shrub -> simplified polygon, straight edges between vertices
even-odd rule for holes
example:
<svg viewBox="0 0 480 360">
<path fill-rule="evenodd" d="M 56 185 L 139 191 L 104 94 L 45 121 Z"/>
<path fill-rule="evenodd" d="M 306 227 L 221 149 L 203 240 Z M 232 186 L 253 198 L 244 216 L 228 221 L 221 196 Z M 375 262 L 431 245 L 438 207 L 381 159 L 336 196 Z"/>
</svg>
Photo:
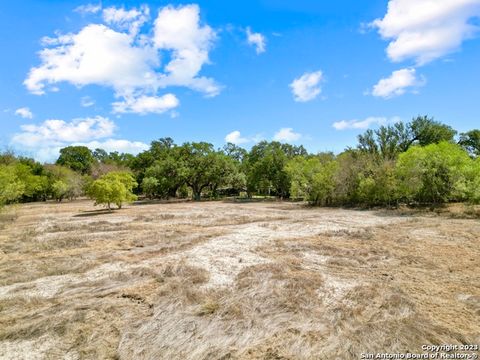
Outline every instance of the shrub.
<svg viewBox="0 0 480 360">
<path fill-rule="evenodd" d="M 87 192 L 89 197 L 95 200 L 95 205 L 105 204 L 109 210 L 111 207 L 111 203 L 116 204 L 118 208 L 121 208 L 123 203 L 131 202 L 137 199 L 136 195 L 133 194 L 133 189 L 137 184 L 132 174 L 125 172 L 111 172 L 92 182 L 89 186 Z"/>
</svg>

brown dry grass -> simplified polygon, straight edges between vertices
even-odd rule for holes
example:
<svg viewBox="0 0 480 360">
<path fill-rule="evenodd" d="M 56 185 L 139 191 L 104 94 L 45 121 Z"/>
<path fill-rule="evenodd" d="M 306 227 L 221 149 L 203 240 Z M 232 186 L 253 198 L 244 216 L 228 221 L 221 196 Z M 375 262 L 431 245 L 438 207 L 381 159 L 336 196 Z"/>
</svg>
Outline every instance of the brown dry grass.
<svg viewBox="0 0 480 360">
<path fill-rule="evenodd" d="M 79 201 L 70 203 L 29 204 L 15 207 L 0 215 L 0 359 L 358 359 L 362 352 L 420 352 L 423 344 L 480 343 L 480 223 L 473 219 L 460 219 L 458 209 L 448 210 L 455 216 L 441 216 L 415 211 L 361 211 L 337 209 L 313 209 L 287 203 L 163 203 L 132 206 L 111 213 L 94 210 L 90 202 Z"/>
</svg>

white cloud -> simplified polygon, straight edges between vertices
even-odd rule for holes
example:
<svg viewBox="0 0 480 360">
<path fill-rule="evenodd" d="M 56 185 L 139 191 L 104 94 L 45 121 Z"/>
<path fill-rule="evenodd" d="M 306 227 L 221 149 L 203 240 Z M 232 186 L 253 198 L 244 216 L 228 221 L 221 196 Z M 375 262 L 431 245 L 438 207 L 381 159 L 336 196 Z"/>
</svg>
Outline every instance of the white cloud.
<svg viewBox="0 0 480 360">
<path fill-rule="evenodd" d="M 317 72 L 305 73 L 300 77 L 293 80 L 293 82 L 289 85 L 291 88 L 294 96 L 294 100 L 298 102 L 306 102 L 315 99 L 321 92 L 320 84 L 323 78 L 322 71 L 315 71 Z"/>
<path fill-rule="evenodd" d="M 39 125 L 30 124 L 21 126 L 22 132 L 14 135 L 12 139 L 13 143 L 29 147 L 34 147 L 51 144 L 52 145 L 68 142 L 74 142 L 85 141 L 95 139 L 104 138 L 112 135 L 115 129 L 115 124 L 107 118 L 98 116 L 91 118 L 80 118 L 69 122 L 53 119 L 45 121 Z"/>
<path fill-rule="evenodd" d="M 15 115 L 20 116 L 23 118 L 30 119 L 34 118 L 33 117 L 33 114 L 29 108 L 27 107 L 24 107 L 20 108 L 15 111 Z"/>
<path fill-rule="evenodd" d="M 247 27 L 246 31 L 248 44 L 255 46 L 256 53 L 258 54 L 262 53 L 266 51 L 266 40 L 265 36 L 260 33 L 253 33 L 250 28 L 251 27 Z"/>
<path fill-rule="evenodd" d="M 143 47 L 135 46 L 132 39 L 128 34 L 115 31 L 102 24 L 91 24 L 83 28 L 79 33 L 66 35 L 58 38 L 59 46 L 52 48 L 45 48 L 40 53 L 42 64 L 31 69 L 29 74 L 24 83 L 29 91 L 35 94 L 44 94 L 46 84 L 52 84 L 64 81 L 69 82 L 79 87 L 91 84 L 110 86 L 119 94 L 131 93 L 137 88 L 154 90 L 158 76 L 151 67 L 160 65 L 155 49 L 147 46 Z"/>
<path fill-rule="evenodd" d="M 404 94 L 409 88 L 412 89 L 412 92 L 416 92 L 416 88 L 425 85 L 425 80 L 422 76 L 419 80 L 416 75 L 416 70 L 412 68 L 407 68 L 395 71 L 387 78 L 382 79 L 374 86 L 372 91 L 372 95 L 377 97 L 390 98 Z"/>
<path fill-rule="evenodd" d="M 31 153 L 34 158 L 40 161 L 50 161 L 55 160 L 58 156 L 61 148 L 71 145 L 81 145 L 86 146 L 92 149 L 98 148 L 102 148 L 108 151 L 112 151 L 127 152 L 135 154 L 148 148 L 149 146 L 142 142 L 111 138 L 114 134 L 116 127 L 113 121 L 100 116 L 90 118 L 83 118 L 75 119 L 69 122 L 61 120 L 47 120 L 38 125 L 25 125 L 21 126 L 22 132 L 15 134 L 12 138 L 11 145 Z"/>
<path fill-rule="evenodd" d="M 366 129 L 373 125 L 384 125 L 388 123 L 394 123 L 402 120 L 398 117 L 393 117 L 389 119 L 385 117 L 368 117 L 363 120 L 353 119 L 355 120 L 343 120 L 333 123 L 332 125 L 336 130 L 359 129 Z"/>
<path fill-rule="evenodd" d="M 75 143 L 71 145 L 85 146 L 93 150 L 100 148 L 105 150 L 108 152 L 112 152 L 117 151 L 121 153 L 125 153 L 138 154 L 138 153 L 148 149 L 149 145 L 142 142 L 136 141 L 132 141 L 120 139 L 109 139 L 102 141 L 93 141 L 85 143 Z"/>
<path fill-rule="evenodd" d="M 84 107 L 90 107 L 94 105 L 95 105 L 95 101 L 91 98 L 89 96 L 85 96 L 81 98 L 81 106 Z"/>
<path fill-rule="evenodd" d="M 188 5 L 178 7 L 168 6 L 162 9 L 159 13 L 155 23 L 153 39 L 155 46 L 159 49 L 171 50 L 171 58 L 170 62 L 166 64 L 165 69 L 168 74 L 161 79 L 162 86 L 177 85 L 189 87 L 203 92 L 209 96 L 216 96 L 220 91 L 220 87 L 213 79 L 204 77 L 197 77 L 203 65 L 209 63 L 208 53 L 216 37 L 215 33 L 211 27 L 207 25 L 201 26 L 199 16 L 200 10 L 198 5 Z"/>
<path fill-rule="evenodd" d="M 100 11 L 102 7 L 101 8 L 101 4 L 86 4 L 84 5 L 79 6 L 73 10 L 75 11 L 73 12 L 77 12 L 83 15 L 90 14 L 94 14 Z"/>
<path fill-rule="evenodd" d="M 136 98 L 132 97 L 126 97 L 124 101 L 118 102 L 113 102 L 113 113 L 136 113 L 140 114 L 155 113 L 159 114 L 175 108 L 179 105 L 179 99 L 173 94 L 169 93 L 162 96 L 141 96 Z"/>
<path fill-rule="evenodd" d="M 250 142 L 251 140 L 247 138 L 241 136 L 241 135 L 240 131 L 236 130 L 235 130 L 225 136 L 225 142 L 230 143 L 232 143 L 238 145 L 244 143 Z"/>
<path fill-rule="evenodd" d="M 480 16 L 480 0 L 389 0 L 387 12 L 383 18 L 374 20 L 370 25 L 377 28 L 382 37 L 391 41 L 387 48 L 387 54 L 391 60 L 396 62 L 408 59 L 414 59 L 419 65 L 424 64 L 459 49 L 463 41 L 474 36 L 480 28 L 470 22 L 472 18 Z"/>
<path fill-rule="evenodd" d="M 134 8 L 130 10 L 125 10 L 124 8 L 120 8 L 110 7 L 103 10 L 103 18 L 106 23 L 112 26 L 116 26 L 119 30 L 128 30 L 131 35 L 136 35 L 143 24 L 147 21 L 149 17 L 150 11 L 148 7 L 144 5 L 138 10 Z"/>
<path fill-rule="evenodd" d="M 104 21 L 108 24 L 89 24 L 78 32 L 64 35 L 58 34 L 55 38 L 43 37 L 44 49 L 39 52 L 41 62 L 39 66 L 31 68 L 24 84 L 31 93 L 40 95 L 53 90 L 55 83 L 67 82 L 79 87 L 92 84 L 113 88 L 116 97 L 123 97 L 127 103 L 133 98 L 156 97 L 158 89 L 174 86 L 184 86 L 202 92 L 208 96 L 216 96 L 222 89 L 213 79 L 199 76 L 202 66 L 209 63 L 209 52 L 216 37 L 215 32 L 207 25 L 200 25 L 200 9 L 196 4 L 176 7 L 168 6 L 161 9 L 155 21 L 153 30 L 145 34 L 139 34 L 139 29 L 148 17 L 148 8 L 128 10 L 113 8 L 105 9 L 103 13 Z M 170 60 L 166 63 L 161 65 L 160 58 Z"/>
<path fill-rule="evenodd" d="M 291 142 L 299 140 L 301 138 L 301 134 L 299 133 L 294 132 L 292 128 L 281 128 L 280 130 L 275 133 L 273 139 L 276 141 L 280 141 Z"/>
</svg>

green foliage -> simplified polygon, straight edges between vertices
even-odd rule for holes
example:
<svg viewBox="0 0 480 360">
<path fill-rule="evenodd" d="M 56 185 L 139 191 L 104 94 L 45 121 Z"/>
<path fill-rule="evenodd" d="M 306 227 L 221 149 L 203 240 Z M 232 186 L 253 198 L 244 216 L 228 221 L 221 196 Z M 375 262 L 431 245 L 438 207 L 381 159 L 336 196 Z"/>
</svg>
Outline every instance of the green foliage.
<svg viewBox="0 0 480 360">
<path fill-rule="evenodd" d="M 77 173 L 69 168 L 57 165 L 45 165 L 45 172 L 51 184 L 51 194 L 54 199 L 58 201 L 61 201 L 66 198 L 72 200 L 84 194 L 84 189 L 88 180 L 85 175 L 83 176 Z"/>
<path fill-rule="evenodd" d="M 186 143 L 181 146 L 179 150 L 179 155 L 182 165 L 181 173 L 185 182 L 190 188 L 194 199 L 199 201 L 203 190 L 208 188 L 214 197 L 219 187 L 226 185 L 233 175 L 236 170 L 234 163 L 230 158 L 221 152 L 214 151 L 212 144 L 201 142 L 197 143 Z"/>
<path fill-rule="evenodd" d="M 158 194 L 159 182 L 155 177 L 144 177 L 142 183 L 142 189 L 144 194 L 149 198 L 153 198 L 158 197 L 159 193 Z"/>
<path fill-rule="evenodd" d="M 480 130 L 476 129 L 463 133 L 460 134 L 459 145 L 460 145 L 467 151 L 468 151 L 471 156 L 476 157 L 480 156 Z"/>
<path fill-rule="evenodd" d="M 333 197 L 335 186 L 334 175 L 337 168 L 337 162 L 333 159 L 329 159 L 322 161 L 321 157 L 317 156 L 309 158 L 301 157 L 296 157 L 288 161 L 286 166 L 286 170 L 291 180 L 291 195 L 295 198 L 304 198 L 310 203 L 316 205 L 330 205 L 333 201 Z"/>
<path fill-rule="evenodd" d="M 412 135 L 412 139 L 411 142 L 422 146 L 426 146 L 432 144 L 436 144 L 444 141 L 447 142 L 452 142 L 457 132 L 449 126 L 433 120 L 433 118 L 429 118 L 426 116 L 417 116 L 409 125 L 410 131 Z"/>
<path fill-rule="evenodd" d="M 455 200 L 462 200 L 465 196 L 466 181 L 467 181 L 465 174 L 470 165 L 471 160 L 465 151 L 458 145 L 447 142 L 442 142 L 438 144 L 432 144 L 424 147 L 418 146 L 411 147 L 408 151 L 400 155 L 397 165 L 396 171 L 399 181 L 399 189 L 401 198 L 409 202 L 415 201 L 422 203 L 440 203 Z"/>
<path fill-rule="evenodd" d="M 95 205 L 105 204 L 111 210 L 111 204 L 116 204 L 118 208 L 122 207 L 123 203 L 131 202 L 137 199 L 136 195 L 133 194 L 132 190 L 137 184 L 132 174 L 127 172 L 111 172 L 94 181 L 88 186 L 87 195 L 91 198 L 95 200 Z"/>
<path fill-rule="evenodd" d="M 409 129 L 409 125 L 405 125 L 404 123 L 398 122 L 393 125 L 383 126 L 376 130 L 368 130 L 362 135 L 358 135 L 358 149 L 364 152 L 381 157 L 384 159 L 395 159 L 398 154 L 406 150 L 410 145 L 412 141 Z"/>
<path fill-rule="evenodd" d="M 464 192 L 465 192 L 465 197 L 468 202 L 475 204 L 480 204 L 480 157 L 473 160 L 471 160 L 469 165 L 465 168 L 465 176 L 466 180 Z"/>
<path fill-rule="evenodd" d="M 157 184 L 154 186 L 152 180 L 147 181 L 151 195 L 155 197 L 164 198 L 175 197 L 177 190 L 184 182 L 184 166 L 183 162 L 178 155 L 178 149 L 170 151 L 169 155 L 160 160 L 155 161 L 145 172 L 145 177 L 141 183 L 145 185 L 145 179 L 155 179 Z"/>
<path fill-rule="evenodd" d="M 68 191 L 68 186 L 64 181 L 60 180 L 57 180 L 53 182 L 52 187 L 52 193 L 54 197 L 57 201 L 60 201 L 67 195 Z"/>
<path fill-rule="evenodd" d="M 408 150 L 409 146 L 416 145 L 425 146 L 431 144 L 435 144 L 444 141 L 453 142 L 456 131 L 449 126 L 435 121 L 427 116 L 420 116 L 405 124 L 401 122 L 386 126 L 381 126 L 376 130 L 368 130 L 363 134 L 358 136 L 358 144 L 357 148 L 362 151 L 382 158 L 388 160 L 396 159 L 399 154 Z"/>
<path fill-rule="evenodd" d="M 275 195 L 282 198 L 288 197 L 291 185 L 289 176 L 284 167 L 292 154 L 293 156 L 298 150 L 287 148 L 278 142 L 269 142 L 263 141 L 252 147 L 248 157 L 247 186 L 248 193 L 257 193 L 265 195 Z M 288 150 L 289 154 L 284 151 Z"/>
<path fill-rule="evenodd" d="M 371 206 L 374 205 L 392 205 L 396 203 L 398 199 L 398 183 L 395 174 L 395 163 L 389 160 L 385 160 L 380 162 L 377 166 L 372 168 L 368 173 L 360 173 L 357 192 L 357 199 L 360 204 Z"/>
<path fill-rule="evenodd" d="M 136 198 L 134 194 L 142 192 L 150 198 L 192 197 L 197 200 L 203 196 L 212 198 L 242 194 L 300 198 L 316 205 L 339 205 L 386 206 L 401 203 L 440 203 L 450 201 L 467 201 L 480 204 L 480 130 L 474 130 L 460 134 L 457 146 L 454 140 L 455 130 L 426 116 L 419 116 L 410 122 L 381 126 L 375 130 L 368 130 L 358 137 L 358 147 L 348 149 L 336 156 L 331 153 L 310 155 L 303 146 L 263 141 L 255 145 L 248 151 L 230 142 L 216 151 L 211 143 L 201 142 L 185 143 L 177 146 L 169 137 L 152 141 L 150 148 L 136 156 L 97 149 L 92 152 L 83 146 L 70 146 L 62 149 L 56 165 L 43 165 L 31 159 L 17 156 L 10 152 L 0 154 L 0 205 L 16 202 L 56 199 L 73 199 L 84 194 L 84 189 L 98 204 L 121 205 Z"/>
<path fill-rule="evenodd" d="M 68 146 L 60 150 L 60 155 L 56 163 L 59 165 L 65 166 L 69 168 L 82 174 L 86 174 L 90 173 L 92 166 L 95 161 L 95 159 L 91 151 L 88 147 L 82 146 Z"/>
<path fill-rule="evenodd" d="M 4 165 L 0 164 L 0 207 L 12 202 L 18 201 L 24 193 L 25 189 L 25 185 L 18 176 L 14 165 Z"/>
</svg>

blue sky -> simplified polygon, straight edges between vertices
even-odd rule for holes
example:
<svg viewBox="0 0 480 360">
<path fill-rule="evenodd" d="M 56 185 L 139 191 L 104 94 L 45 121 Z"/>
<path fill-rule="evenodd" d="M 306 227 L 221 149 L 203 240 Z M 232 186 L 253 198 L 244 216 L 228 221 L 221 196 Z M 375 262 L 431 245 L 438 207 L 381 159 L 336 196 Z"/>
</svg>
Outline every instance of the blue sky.
<svg viewBox="0 0 480 360">
<path fill-rule="evenodd" d="M 407 121 L 419 114 L 427 114 L 462 131 L 479 127 L 480 69 L 480 44 L 478 40 L 480 0 L 442 0 L 338 1 L 334 2 L 273 0 L 232 2 L 206 1 L 191 2 L 129 1 L 109 1 L 95 2 L 50 0 L 20 1 L 0 4 L 0 37 L 2 52 L 0 59 L 0 146 L 45 161 L 54 160 L 60 147 L 77 144 L 135 153 L 145 149 L 153 139 L 170 136 L 178 143 L 186 141 L 208 141 L 220 148 L 228 139 L 248 148 L 261 139 L 303 144 L 312 152 L 329 150 L 337 152 L 355 143 L 357 135 L 367 129 L 398 120 Z"/>
</svg>

